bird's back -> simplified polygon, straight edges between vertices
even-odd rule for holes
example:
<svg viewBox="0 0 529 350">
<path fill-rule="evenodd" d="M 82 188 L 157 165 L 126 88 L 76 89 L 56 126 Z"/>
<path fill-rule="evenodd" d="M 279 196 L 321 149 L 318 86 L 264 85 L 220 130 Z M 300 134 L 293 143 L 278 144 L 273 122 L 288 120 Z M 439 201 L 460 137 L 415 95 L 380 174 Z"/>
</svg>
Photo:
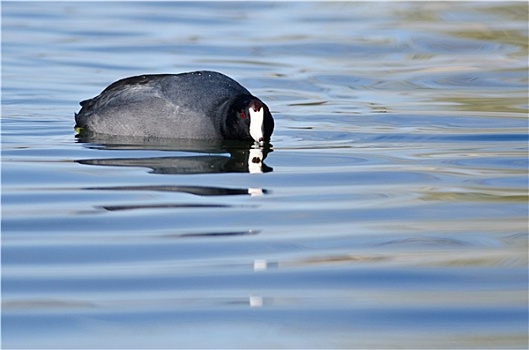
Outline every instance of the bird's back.
<svg viewBox="0 0 529 350">
<path fill-rule="evenodd" d="M 145 75 L 122 79 L 108 86 L 102 93 L 95 97 L 81 102 L 82 108 L 76 116 L 76 122 L 78 127 L 94 132 L 115 135 L 201 139 L 222 139 L 216 118 L 219 114 L 219 109 L 224 108 L 227 101 L 238 95 L 251 94 L 235 80 L 216 72 L 202 71 L 178 74 Z"/>
</svg>

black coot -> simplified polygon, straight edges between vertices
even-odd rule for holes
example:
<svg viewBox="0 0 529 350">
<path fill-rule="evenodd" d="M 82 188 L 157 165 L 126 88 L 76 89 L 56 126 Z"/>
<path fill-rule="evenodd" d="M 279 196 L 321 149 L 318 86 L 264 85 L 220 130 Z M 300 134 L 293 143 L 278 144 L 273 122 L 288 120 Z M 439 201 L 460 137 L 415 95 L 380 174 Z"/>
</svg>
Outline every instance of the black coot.
<svg viewBox="0 0 529 350">
<path fill-rule="evenodd" d="M 267 105 L 234 80 L 220 73 L 211 71 L 197 71 L 188 73 L 176 74 L 142 75 L 123 79 L 112 84 L 96 97 L 81 102 L 82 109 L 75 115 L 76 125 L 83 132 L 88 132 L 112 135 L 163 138 L 254 141 L 260 143 L 269 142 L 274 126 L 274 121 Z"/>
</svg>

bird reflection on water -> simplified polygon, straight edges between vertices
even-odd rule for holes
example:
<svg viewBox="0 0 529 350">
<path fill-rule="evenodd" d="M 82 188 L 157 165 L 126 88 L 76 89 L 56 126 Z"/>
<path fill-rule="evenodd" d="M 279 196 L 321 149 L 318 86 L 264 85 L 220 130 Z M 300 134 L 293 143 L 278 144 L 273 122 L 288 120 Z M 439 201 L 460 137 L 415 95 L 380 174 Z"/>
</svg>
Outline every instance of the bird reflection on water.
<svg viewBox="0 0 529 350">
<path fill-rule="evenodd" d="M 269 153 L 272 152 L 271 145 L 259 146 L 248 142 L 230 141 L 211 141 L 164 139 L 149 139 L 129 137 L 78 135 L 78 141 L 86 144 L 87 147 L 105 150 L 140 150 L 171 151 L 178 152 L 179 156 L 114 158 L 88 159 L 76 160 L 79 164 L 109 166 L 140 167 L 150 168 L 154 174 L 201 174 L 246 172 L 253 173 L 266 173 L 274 170 L 263 162 Z M 187 155 L 180 155 L 183 151 Z"/>
<path fill-rule="evenodd" d="M 273 171 L 263 161 L 271 150 L 270 146 L 264 147 L 245 142 L 221 141 L 217 142 L 190 140 L 154 139 L 108 136 L 94 136 L 78 135 L 78 141 L 85 144 L 89 148 L 107 151 L 118 151 L 131 152 L 131 157 L 79 159 L 75 161 L 79 164 L 101 166 L 134 167 L 142 167 L 151 169 L 150 174 L 180 175 L 195 174 L 236 173 L 264 173 Z M 256 196 L 265 195 L 268 191 L 262 188 L 232 188 L 215 186 L 195 185 L 156 184 L 150 185 L 131 185 L 95 187 L 84 187 L 83 190 L 92 191 L 123 191 L 136 192 L 140 191 L 174 193 L 182 193 L 204 197 L 244 195 Z M 213 203 L 192 203 L 172 202 L 170 203 L 160 203 L 140 204 L 130 203 L 99 206 L 95 209 L 109 211 L 123 211 L 143 209 L 226 208 L 232 205 Z M 138 157 L 138 151 L 171 152 L 175 154 L 170 156 Z"/>
</svg>

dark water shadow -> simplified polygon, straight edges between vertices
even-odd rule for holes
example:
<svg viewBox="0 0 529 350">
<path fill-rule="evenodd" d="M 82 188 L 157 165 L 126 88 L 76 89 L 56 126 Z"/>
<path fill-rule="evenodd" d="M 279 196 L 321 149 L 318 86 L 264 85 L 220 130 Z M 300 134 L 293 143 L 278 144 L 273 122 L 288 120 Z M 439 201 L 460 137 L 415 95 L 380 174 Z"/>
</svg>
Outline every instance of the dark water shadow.
<svg viewBox="0 0 529 350">
<path fill-rule="evenodd" d="M 207 204 L 185 203 L 164 203 L 162 204 L 140 204 L 136 205 L 132 204 L 122 205 L 110 205 L 102 206 L 99 208 L 109 211 L 126 211 L 144 209 L 183 209 L 181 208 L 190 209 L 197 209 L 204 208 L 208 209 L 215 208 L 231 208 L 235 206 L 220 204 Z M 244 206 L 244 208 L 251 208 L 251 206 Z"/>
<path fill-rule="evenodd" d="M 146 185 L 144 186 L 119 186 L 97 187 L 85 187 L 84 190 L 93 190 L 126 191 L 144 191 L 167 192 L 174 192 L 191 194 L 199 196 L 222 196 L 245 195 L 261 195 L 266 194 L 270 191 L 264 189 L 250 188 L 228 188 L 208 186 L 195 186 L 163 185 Z"/>
<path fill-rule="evenodd" d="M 270 191 L 260 188 L 228 188 L 208 186 L 189 186 L 167 185 L 145 185 L 141 186 L 118 186 L 86 187 L 81 189 L 91 191 L 128 191 L 132 192 L 143 191 L 166 192 L 184 193 L 204 197 L 244 195 L 255 196 L 266 195 Z M 125 211 L 141 209 L 211 209 L 232 208 L 236 206 L 230 204 L 192 203 L 184 203 L 180 203 L 140 204 L 103 205 L 96 208 L 107 211 Z M 252 206 L 245 205 L 244 208 L 251 208 Z"/>
<path fill-rule="evenodd" d="M 192 233 L 176 234 L 167 234 L 159 236 L 159 238 L 167 239 L 184 238 L 200 238 L 223 237 L 246 236 L 251 236 L 256 235 L 262 232 L 259 230 L 247 230 L 245 231 L 237 231 L 215 232 Z"/>
<path fill-rule="evenodd" d="M 152 169 L 152 174 L 201 174 L 224 173 L 264 173 L 274 171 L 271 167 L 267 166 L 264 161 L 268 154 L 272 152 L 271 145 L 258 146 L 247 142 L 225 141 L 218 142 L 210 141 L 149 138 L 123 137 L 100 135 L 79 135 L 77 138 L 79 143 L 83 143 L 88 148 L 104 150 L 142 150 L 186 152 L 186 155 L 159 157 L 103 158 L 75 160 L 79 164 L 103 166 L 143 167 Z"/>
</svg>

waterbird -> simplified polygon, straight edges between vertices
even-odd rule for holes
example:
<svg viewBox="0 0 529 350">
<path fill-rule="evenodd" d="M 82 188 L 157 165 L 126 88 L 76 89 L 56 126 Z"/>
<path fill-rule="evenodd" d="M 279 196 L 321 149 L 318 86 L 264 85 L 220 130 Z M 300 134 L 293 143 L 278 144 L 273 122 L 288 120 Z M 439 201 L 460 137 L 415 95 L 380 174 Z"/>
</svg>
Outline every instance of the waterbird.
<svg viewBox="0 0 529 350">
<path fill-rule="evenodd" d="M 97 96 L 80 102 L 81 110 L 75 114 L 76 130 L 81 133 L 85 132 L 121 136 L 134 136 L 152 138 L 173 138 L 184 139 L 252 141 L 258 144 L 269 142 L 274 128 L 274 120 L 266 104 L 233 79 L 221 73 L 213 71 L 195 71 L 177 74 L 149 74 L 125 78 L 112 83 Z"/>
</svg>

